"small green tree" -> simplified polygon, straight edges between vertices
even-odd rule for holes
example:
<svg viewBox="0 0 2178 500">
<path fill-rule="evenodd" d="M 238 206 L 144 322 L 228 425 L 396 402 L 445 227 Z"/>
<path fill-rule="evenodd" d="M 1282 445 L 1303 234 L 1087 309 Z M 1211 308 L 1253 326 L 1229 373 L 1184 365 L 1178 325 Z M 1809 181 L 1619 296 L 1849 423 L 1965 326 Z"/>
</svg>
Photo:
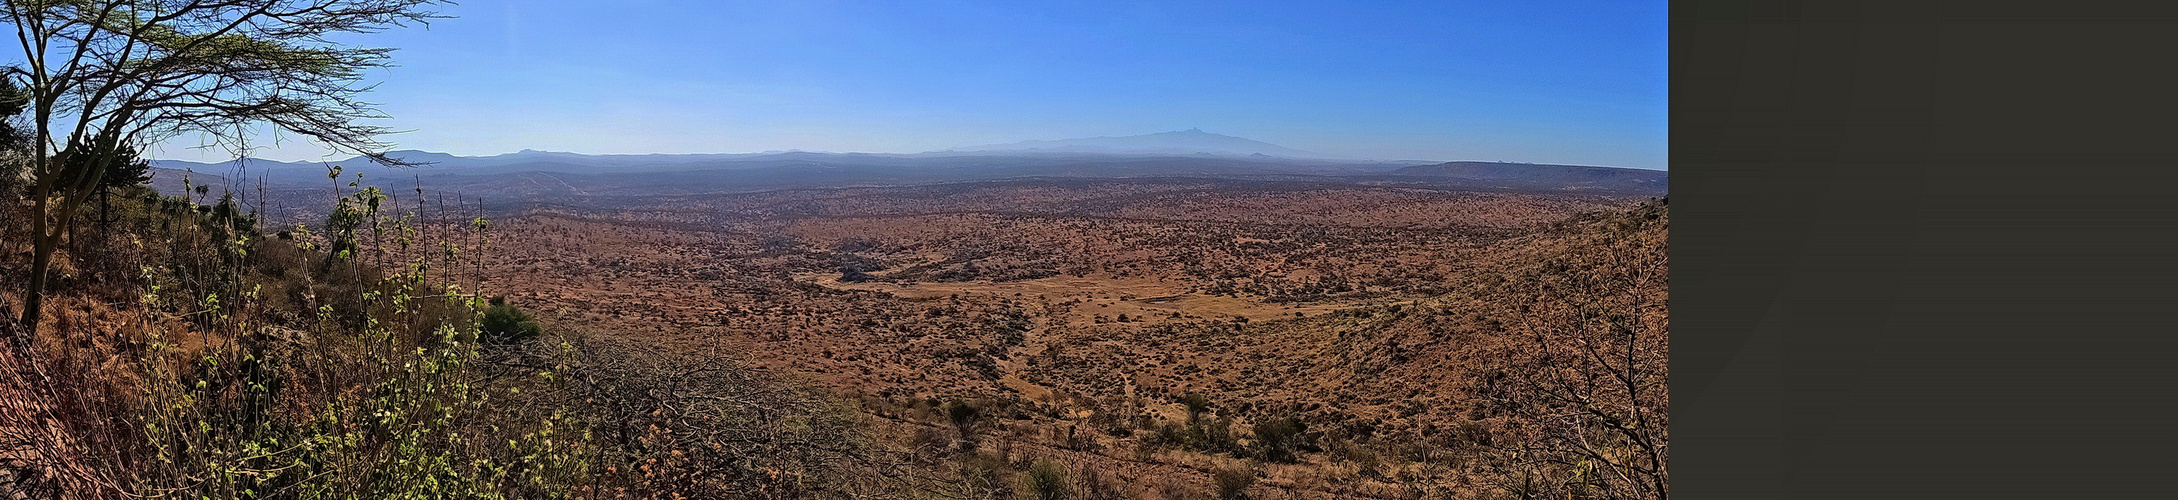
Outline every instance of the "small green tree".
<svg viewBox="0 0 2178 500">
<path fill-rule="evenodd" d="M 484 310 L 479 321 L 479 335 L 484 342 L 495 344 L 509 344 L 518 343 L 538 337 L 543 330 L 530 314 L 506 303 L 503 297 L 490 298 L 490 306 Z"/>
</svg>

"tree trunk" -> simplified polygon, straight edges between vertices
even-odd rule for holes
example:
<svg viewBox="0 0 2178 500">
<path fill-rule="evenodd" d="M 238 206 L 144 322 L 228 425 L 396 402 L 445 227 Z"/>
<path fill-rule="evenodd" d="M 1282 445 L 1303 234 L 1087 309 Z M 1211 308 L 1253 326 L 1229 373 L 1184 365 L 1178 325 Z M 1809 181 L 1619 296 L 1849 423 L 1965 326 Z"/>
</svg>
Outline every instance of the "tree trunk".
<svg viewBox="0 0 2178 500">
<path fill-rule="evenodd" d="M 97 186 L 103 175 L 103 169 L 94 169 L 84 178 L 60 193 L 61 201 L 57 216 L 47 217 L 55 211 L 49 200 L 52 193 L 50 189 L 40 189 L 35 206 L 33 260 L 25 296 L 22 322 L 27 341 L 34 340 L 38 331 L 48 272 L 53 254 L 57 248 L 62 236 L 66 235 L 77 210 L 89 198 L 88 186 Z M 110 158 L 94 157 L 94 166 Z"/>
<path fill-rule="evenodd" d="M 33 343 L 38 327 L 47 274 L 56 240 L 47 236 L 48 224 L 44 214 L 47 203 L 44 199 L 37 202 L 39 208 L 34 215 L 33 259 L 25 292 L 21 323 L 26 345 Z"/>
</svg>

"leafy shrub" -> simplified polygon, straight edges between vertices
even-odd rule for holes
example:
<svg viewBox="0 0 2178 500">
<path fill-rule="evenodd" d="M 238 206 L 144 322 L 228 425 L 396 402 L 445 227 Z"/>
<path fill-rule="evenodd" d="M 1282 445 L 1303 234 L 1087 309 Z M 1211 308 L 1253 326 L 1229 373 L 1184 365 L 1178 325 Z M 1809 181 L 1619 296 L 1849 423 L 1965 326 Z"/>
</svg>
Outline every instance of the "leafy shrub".
<svg viewBox="0 0 2178 500">
<path fill-rule="evenodd" d="M 536 338 L 542 333 L 542 329 L 530 314 L 506 303 L 503 298 L 492 298 L 490 307 L 484 310 L 479 321 L 479 335 L 484 342 L 495 344 L 510 344 L 523 342 Z"/>
<path fill-rule="evenodd" d="M 1023 488 L 1028 491 L 1027 497 L 1036 500 L 1068 500 L 1072 493 L 1068 472 L 1063 466 L 1048 457 L 1040 457 L 1022 474 Z"/>
<path fill-rule="evenodd" d="M 54 319 L 97 324 L 96 328 L 57 324 L 56 335 L 99 334 L 95 342 L 43 342 L 0 349 L 0 365 L 40 362 L 51 370 L 0 385 L 23 389 L 28 405 L 0 405 L 0 456 L 33 456 L 26 468 L 55 472 L 43 479 L 70 498 L 178 497 L 183 498 L 525 498 L 570 496 L 577 485 L 592 483 L 593 455 L 571 421 L 547 413 L 509 414 L 489 378 L 480 376 L 475 316 L 485 304 L 445 290 L 418 273 L 380 272 L 352 248 L 336 253 L 317 248 L 307 237 L 267 240 L 229 199 L 205 211 L 180 198 L 121 197 L 112 229 L 127 236 L 84 241 L 95 254 L 119 254 L 138 264 L 131 274 L 98 276 L 89 285 L 134 295 L 96 318 L 64 313 Z"/>
<path fill-rule="evenodd" d="M 1252 429 L 1256 439 L 1257 454 L 1265 460 L 1280 463 L 1295 463 L 1296 453 L 1303 444 L 1304 435 L 1307 431 L 1307 423 L 1296 416 L 1289 415 L 1265 420 L 1255 424 Z"/>
</svg>

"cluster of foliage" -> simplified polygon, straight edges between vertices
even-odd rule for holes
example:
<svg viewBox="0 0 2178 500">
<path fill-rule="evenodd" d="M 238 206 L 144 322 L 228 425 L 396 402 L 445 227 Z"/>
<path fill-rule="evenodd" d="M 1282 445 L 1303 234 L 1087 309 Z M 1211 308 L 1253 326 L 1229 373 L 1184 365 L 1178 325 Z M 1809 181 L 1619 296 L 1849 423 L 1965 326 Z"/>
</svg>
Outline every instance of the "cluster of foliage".
<svg viewBox="0 0 2178 500">
<path fill-rule="evenodd" d="M 1044 457 L 1034 461 L 1030 468 L 1023 472 L 1024 489 L 1029 491 L 1028 499 L 1036 500 L 1066 500 L 1071 497 L 1072 489 L 1068 471 L 1064 467 L 1048 457 Z"/>
<path fill-rule="evenodd" d="M 1266 461 L 1280 463 L 1293 463 L 1297 461 L 1297 454 L 1314 447 L 1306 422 L 1297 416 L 1289 415 L 1262 420 L 1252 426 L 1259 457 Z"/>
<path fill-rule="evenodd" d="M 82 1 L 8 1 L 0 19 L 15 28 L 22 64 L 5 71 L 28 99 L 7 95 L 1 107 L 27 114 L 25 152 L 32 254 L 23 300 L 22 322 L 28 330 L 39 330 L 50 266 L 84 202 L 131 179 L 108 179 L 109 174 L 127 177 L 139 170 L 136 148 L 194 132 L 232 147 L 249 136 L 253 126 L 268 124 L 339 149 L 357 151 L 386 164 L 402 163 L 382 153 L 385 144 L 375 138 L 386 130 L 358 121 L 381 116 L 355 97 L 369 87 L 357 84 L 366 70 L 387 65 L 389 49 L 348 47 L 329 41 L 341 34 L 370 32 L 434 18 L 431 0 L 90 0 Z"/>
<path fill-rule="evenodd" d="M 115 206 L 116 224 L 60 256 L 70 270 L 54 292 L 56 310 L 35 338 L 8 325 L 11 342 L 0 354 L 7 378 L 0 392 L 0 455 L 19 492 L 87 498 L 165 496 L 224 498 L 548 498 L 604 493 L 662 497 L 801 497 L 840 494 L 869 461 L 856 412 L 840 401 L 716 357 L 682 358 L 543 327 L 525 312 L 461 286 L 466 263 L 486 256 L 460 243 L 485 240 L 482 220 L 434 228 L 414 213 L 390 217 L 391 196 L 371 188 L 340 197 L 320 232 L 299 226 L 267 239 L 230 192 L 213 205 L 130 187 Z"/>
<path fill-rule="evenodd" d="M 33 485 L 83 498 L 169 495 L 218 498 L 306 498 L 362 496 L 388 498 L 495 498 L 563 495 L 592 481 L 590 450 L 565 445 L 581 431 L 562 418 L 510 419 L 499 407 L 508 394 L 487 383 L 476 318 L 483 302 L 477 295 L 425 278 L 420 265 L 389 271 L 366 265 L 357 249 L 328 250 L 308 237 L 267 241 L 230 195 L 209 206 L 138 190 L 124 197 L 109 237 L 81 240 L 82 254 L 126 257 L 70 260 L 95 270 L 55 291 L 64 306 L 33 342 L 17 342 L 3 355 L 15 369 L 1 431 L 37 459 L 14 469 Z M 134 263 L 133 273 L 118 273 L 121 262 Z"/>
<path fill-rule="evenodd" d="M 490 305 L 482 313 L 479 325 L 479 333 L 485 342 L 495 344 L 504 344 L 519 343 L 536 338 L 542 333 L 542 328 L 529 313 L 506 303 L 504 297 L 495 297 L 490 300 Z"/>
</svg>

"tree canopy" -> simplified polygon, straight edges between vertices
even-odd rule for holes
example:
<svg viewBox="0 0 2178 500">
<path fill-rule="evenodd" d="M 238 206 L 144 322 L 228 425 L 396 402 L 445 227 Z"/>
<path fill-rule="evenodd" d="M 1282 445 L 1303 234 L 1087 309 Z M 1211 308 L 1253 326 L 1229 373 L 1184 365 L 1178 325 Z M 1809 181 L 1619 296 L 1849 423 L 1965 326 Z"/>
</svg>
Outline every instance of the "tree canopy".
<svg viewBox="0 0 2178 500">
<path fill-rule="evenodd" d="M 143 147 L 194 133 L 241 155 L 259 126 L 312 140 L 332 149 L 354 152 L 390 166 L 407 164 L 383 153 L 391 146 L 378 138 L 391 130 L 365 121 L 385 117 L 359 96 L 372 88 L 361 81 L 366 70 L 390 65 L 391 48 L 348 47 L 330 39 L 340 33 L 365 33 L 432 20 L 431 0 L 7 0 L 3 20 L 16 28 L 23 64 L 6 69 L 6 78 L 21 85 L 28 117 L 29 197 L 34 205 L 34 256 L 21 320 L 35 332 L 51 256 L 82 202 L 109 185 L 105 174 Z"/>
</svg>

